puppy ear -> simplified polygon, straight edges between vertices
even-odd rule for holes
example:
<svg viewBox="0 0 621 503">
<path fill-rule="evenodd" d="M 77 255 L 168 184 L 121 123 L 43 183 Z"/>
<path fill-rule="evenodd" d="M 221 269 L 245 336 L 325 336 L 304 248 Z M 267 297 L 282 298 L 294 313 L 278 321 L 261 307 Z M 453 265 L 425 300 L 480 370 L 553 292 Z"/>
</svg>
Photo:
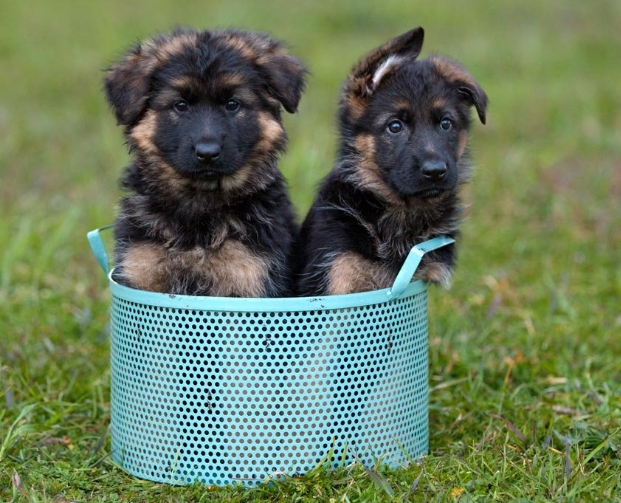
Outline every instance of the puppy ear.
<svg viewBox="0 0 621 503">
<path fill-rule="evenodd" d="M 416 59 L 421 51 L 424 38 L 424 31 L 422 27 L 418 27 L 403 34 L 389 41 L 371 52 L 354 67 L 345 85 L 345 93 L 350 95 L 364 97 L 372 95 L 378 87 L 381 81 L 405 63 Z"/>
<path fill-rule="evenodd" d="M 464 95 L 475 108 L 482 124 L 486 124 L 486 111 L 488 100 L 486 93 L 483 90 L 473 79 L 471 82 L 461 82 L 462 85 L 458 88 L 459 92 Z"/>
<path fill-rule="evenodd" d="M 445 58 L 435 57 L 430 58 L 436 69 L 441 75 L 445 79 L 451 83 L 470 105 L 475 107 L 481 123 L 485 124 L 486 120 L 486 110 L 488 103 L 488 99 L 486 94 L 480 86 L 474 79 L 467 70 L 466 70 L 458 63 Z"/>
<path fill-rule="evenodd" d="M 135 122 L 144 110 L 147 102 L 150 84 L 150 78 L 155 65 L 151 42 L 144 42 L 132 48 L 122 59 L 107 70 L 104 83 L 106 97 L 116 116 L 118 124 L 127 126 Z"/>
<path fill-rule="evenodd" d="M 303 92 L 305 87 L 305 80 L 308 72 L 302 62 L 285 51 L 278 42 L 271 41 L 263 54 L 257 59 L 257 63 L 265 73 L 268 83 L 270 93 L 281 103 L 287 112 L 292 113 L 296 112 Z"/>
</svg>

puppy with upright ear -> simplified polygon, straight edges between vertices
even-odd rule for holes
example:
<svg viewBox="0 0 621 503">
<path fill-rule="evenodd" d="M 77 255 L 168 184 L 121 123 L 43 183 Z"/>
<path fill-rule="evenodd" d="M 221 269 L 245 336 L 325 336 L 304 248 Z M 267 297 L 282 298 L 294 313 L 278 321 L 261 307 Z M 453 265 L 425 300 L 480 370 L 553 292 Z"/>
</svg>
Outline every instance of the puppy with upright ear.
<svg viewBox="0 0 621 503">
<path fill-rule="evenodd" d="M 131 48 L 120 61 L 110 67 L 104 81 L 105 93 L 118 122 L 123 128 L 133 161 L 122 178 L 122 186 L 130 193 L 123 198 L 115 230 L 116 240 L 114 280 L 137 289 L 178 294 L 249 297 L 273 297 L 289 295 L 291 288 L 290 253 L 297 229 L 283 177 L 277 166 L 277 157 L 284 151 L 287 137 L 282 124 L 281 109 L 295 113 L 304 89 L 306 72 L 304 65 L 287 51 L 281 43 L 262 33 L 231 29 L 220 31 L 179 30 L 144 41 Z"/>
<path fill-rule="evenodd" d="M 435 56 L 418 60 L 425 32 L 419 27 L 389 41 L 371 52 L 354 67 L 343 86 L 340 100 L 339 117 L 340 140 L 338 162 L 322 183 L 300 233 L 296 270 L 297 292 L 301 295 L 345 294 L 390 287 L 412 246 L 439 235 L 457 236 L 461 210 L 459 187 L 470 179 L 470 164 L 467 148 L 471 106 L 475 108 L 482 123 L 486 120 L 487 96 L 481 87 L 461 65 L 448 59 Z M 455 247 L 451 246 L 427 254 L 414 277 L 448 286 L 455 261 Z"/>
</svg>

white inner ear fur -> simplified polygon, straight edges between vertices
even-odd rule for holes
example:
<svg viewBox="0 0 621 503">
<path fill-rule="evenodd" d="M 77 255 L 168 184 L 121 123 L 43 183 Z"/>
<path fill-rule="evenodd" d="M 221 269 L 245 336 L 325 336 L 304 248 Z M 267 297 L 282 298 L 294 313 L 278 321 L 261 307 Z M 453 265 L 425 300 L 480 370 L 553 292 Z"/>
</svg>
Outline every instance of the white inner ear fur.
<svg viewBox="0 0 621 503">
<path fill-rule="evenodd" d="M 381 64 L 375 72 L 372 79 L 372 90 L 376 89 L 383 78 L 395 67 L 399 65 L 404 62 L 406 58 L 399 56 L 395 55 L 391 55 Z"/>
</svg>

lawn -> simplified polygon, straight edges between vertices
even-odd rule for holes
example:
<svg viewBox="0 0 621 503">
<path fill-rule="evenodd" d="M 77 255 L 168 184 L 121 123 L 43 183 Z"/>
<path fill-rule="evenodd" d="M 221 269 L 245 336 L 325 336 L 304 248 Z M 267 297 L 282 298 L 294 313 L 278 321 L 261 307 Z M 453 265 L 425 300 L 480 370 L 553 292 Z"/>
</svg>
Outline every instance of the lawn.
<svg viewBox="0 0 621 503">
<path fill-rule="evenodd" d="M 441 2 L 276 1 L 264 3 L 240 0 L 194 2 L 109 0 L 105 2 L 2 0 L 0 24 L 0 174 L 0 501 L 30 502 L 119 501 L 143 502 L 442 501 L 621 501 L 621 19 L 621 3 L 615 0 L 552 0 Z M 175 487 L 134 479 L 109 461 L 109 382 L 108 293 L 105 279 L 87 247 L 85 232 L 114 220 L 118 197 L 117 178 L 128 160 L 123 140 L 101 92 L 102 71 L 137 39 L 179 25 L 206 27 L 240 26 L 268 31 L 285 40 L 308 65 L 312 73 L 298 113 L 285 119 L 291 143 L 280 165 L 287 176 L 299 216 L 309 207 L 315 185 L 331 166 L 335 153 L 335 110 L 340 83 L 359 56 L 389 38 L 420 24 L 427 30 L 423 56 L 435 52 L 460 60 L 470 69 L 491 98 L 487 125 L 474 124 L 471 145 L 478 170 L 464 196 L 470 205 L 460 245 L 460 260 L 451 290 L 430 289 L 430 453 L 419 462 L 397 470 L 356 464 L 331 472 L 319 465 L 305 476 L 264 484 L 257 488 Z"/>
</svg>

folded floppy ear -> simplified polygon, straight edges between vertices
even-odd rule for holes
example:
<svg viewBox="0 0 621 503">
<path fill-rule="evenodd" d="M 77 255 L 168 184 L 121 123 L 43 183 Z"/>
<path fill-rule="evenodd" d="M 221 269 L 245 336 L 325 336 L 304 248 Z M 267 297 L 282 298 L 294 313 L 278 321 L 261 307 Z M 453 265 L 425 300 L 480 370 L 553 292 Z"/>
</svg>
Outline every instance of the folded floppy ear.
<svg viewBox="0 0 621 503">
<path fill-rule="evenodd" d="M 458 63 L 445 58 L 434 57 L 430 58 L 436 69 L 441 75 L 445 79 L 453 85 L 455 89 L 459 92 L 470 105 L 475 107 L 481 123 L 485 124 L 486 120 L 486 110 L 488 102 L 487 95 L 466 69 Z"/>
<path fill-rule="evenodd" d="M 153 44 L 149 42 L 144 42 L 133 47 L 118 63 L 113 65 L 107 70 L 104 82 L 105 93 L 107 100 L 115 114 L 118 124 L 127 126 L 135 122 L 145 109 L 148 98 L 151 76 L 155 66 L 155 58 L 153 54 Z"/>
<path fill-rule="evenodd" d="M 257 59 L 257 63 L 266 77 L 268 84 L 268 91 L 280 102 L 287 112 L 292 113 L 296 112 L 300 99 L 305 87 L 305 80 L 308 72 L 302 62 L 284 50 L 280 43 L 270 40 L 267 47 L 262 50 L 260 55 Z"/>
<path fill-rule="evenodd" d="M 474 80 L 467 82 L 461 82 L 458 91 L 466 97 L 475 108 L 482 124 L 486 124 L 486 111 L 488 100 L 486 93 L 483 90 Z"/>
<path fill-rule="evenodd" d="M 418 27 L 403 34 L 389 41 L 371 52 L 354 67 L 346 83 L 344 91 L 351 96 L 367 97 L 373 94 L 383 80 L 406 62 L 416 59 L 421 51 L 424 38 L 424 31 L 422 27 Z"/>
</svg>

